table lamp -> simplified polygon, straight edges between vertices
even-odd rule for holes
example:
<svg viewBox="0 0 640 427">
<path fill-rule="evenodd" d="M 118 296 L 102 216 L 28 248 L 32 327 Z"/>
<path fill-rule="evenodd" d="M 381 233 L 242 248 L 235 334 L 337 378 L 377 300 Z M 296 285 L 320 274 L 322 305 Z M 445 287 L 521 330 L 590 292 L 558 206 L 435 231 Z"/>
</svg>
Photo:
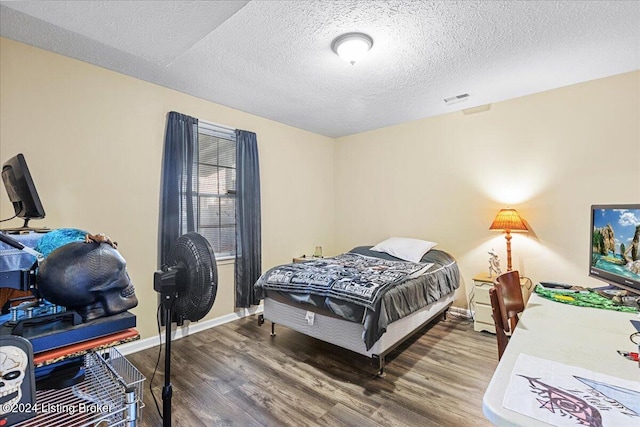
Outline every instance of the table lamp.
<svg viewBox="0 0 640 427">
<path fill-rule="evenodd" d="M 515 209 L 501 209 L 498 213 L 490 227 L 490 230 L 501 230 L 506 232 L 505 236 L 507 247 L 507 271 L 512 271 L 511 248 L 511 231 L 529 231 L 523 220 Z"/>
</svg>

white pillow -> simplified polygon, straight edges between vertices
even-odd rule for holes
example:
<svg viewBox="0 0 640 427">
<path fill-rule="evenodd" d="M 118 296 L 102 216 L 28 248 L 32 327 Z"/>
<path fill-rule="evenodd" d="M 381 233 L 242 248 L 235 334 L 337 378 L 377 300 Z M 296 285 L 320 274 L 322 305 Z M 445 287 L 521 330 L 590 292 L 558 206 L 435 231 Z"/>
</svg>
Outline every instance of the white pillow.
<svg viewBox="0 0 640 427">
<path fill-rule="evenodd" d="M 392 237 L 379 243 L 370 249 L 379 252 L 383 252 L 404 260 L 418 263 L 428 251 L 438 244 L 434 242 L 410 238 Z"/>
</svg>

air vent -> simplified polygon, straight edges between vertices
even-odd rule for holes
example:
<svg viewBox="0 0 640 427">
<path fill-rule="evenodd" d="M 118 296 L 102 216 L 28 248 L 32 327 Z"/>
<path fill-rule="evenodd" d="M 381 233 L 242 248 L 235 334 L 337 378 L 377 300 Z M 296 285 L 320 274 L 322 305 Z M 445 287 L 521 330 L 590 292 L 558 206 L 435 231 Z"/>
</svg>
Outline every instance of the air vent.
<svg viewBox="0 0 640 427">
<path fill-rule="evenodd" d="M 444 99 L 445 104 L 449 105 L 459 103 L 465 101 L 469 98 L 469 94 L 462 94 L 453 97 L 447 98 Z"/>
</svg>

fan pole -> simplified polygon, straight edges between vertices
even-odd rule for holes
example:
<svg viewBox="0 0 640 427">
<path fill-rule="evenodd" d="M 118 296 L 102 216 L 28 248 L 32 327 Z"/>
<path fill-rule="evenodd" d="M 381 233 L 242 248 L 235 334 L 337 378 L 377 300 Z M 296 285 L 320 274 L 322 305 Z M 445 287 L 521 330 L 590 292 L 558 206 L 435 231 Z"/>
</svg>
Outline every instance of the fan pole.
<svg viewBox="0 0 640 427">
<path fill-rule="evenodd" d="M 165 359 L 164 386 L 162 391 L 163 407 L 163 427 L 171 427 L 171 413 L 172 385 L 170 381 L 171 344 L 171 328 L 172 312 L 171 307 L 175 298 L 175 294 L 166 294 L 161 296 L 163 297 L 165 304 L 164 308 L 165 314 Z"/>
<path fill-rule="evenodd" d="M 171 427 L 171 413 L 172 385 L 170 381 L 171 346 L 171 328 L 174 310 L 174 303 L 179 302 L 180 298 L 197 292 L 201 304 L 188 310 L 181 304 L 176 305 L 177 325 L 182 325 L 183 320 L 198 321 L 207 314 L 214 302 L 217 290 L 217 269 L 214 252 L 209 243 L 201 234 L 190 232 L 179 237 L 167 258 L 171 261 L 171 265 L 163 265 L 161 270 L 154 272 L 154 290 L 160 294 L 162 307 L 164 311 L 165 339 L 165 361 L 164 386 L 162 391 L 163 409 L 163 427 Z"/>
</svg>

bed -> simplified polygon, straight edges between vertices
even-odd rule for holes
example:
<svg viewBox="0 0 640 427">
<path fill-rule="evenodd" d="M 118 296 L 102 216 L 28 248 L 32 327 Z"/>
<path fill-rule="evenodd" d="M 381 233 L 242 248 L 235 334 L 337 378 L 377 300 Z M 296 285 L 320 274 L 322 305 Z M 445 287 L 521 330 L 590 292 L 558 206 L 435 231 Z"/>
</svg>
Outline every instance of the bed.
<svg viewBox="0 0 640 427">
<path fill-rule="evenodd" d="M 265 320 L 272 322 L 271 333 L 275 336 L 275 324 L 283 325 L 294 330 L 371 358 L 378 371 L 378 376 L 384 376 L 385 356 L 417 331 L 441 314 L 445 315 L 454 300 L 455 290 L 460 286 L 460 275 L 456 260 L 447 252 L 431 248 L 416 262 L 407 261 L 382 252 L 374 251 L 371 246 L 361 246 L 335 257 L 317 259 L 274 267 L 262 275 L 255 285 L 259 295 L 264 301 L 264 312 L 259 318 L 259 323 L 263 324 Z"/>
</svg>

